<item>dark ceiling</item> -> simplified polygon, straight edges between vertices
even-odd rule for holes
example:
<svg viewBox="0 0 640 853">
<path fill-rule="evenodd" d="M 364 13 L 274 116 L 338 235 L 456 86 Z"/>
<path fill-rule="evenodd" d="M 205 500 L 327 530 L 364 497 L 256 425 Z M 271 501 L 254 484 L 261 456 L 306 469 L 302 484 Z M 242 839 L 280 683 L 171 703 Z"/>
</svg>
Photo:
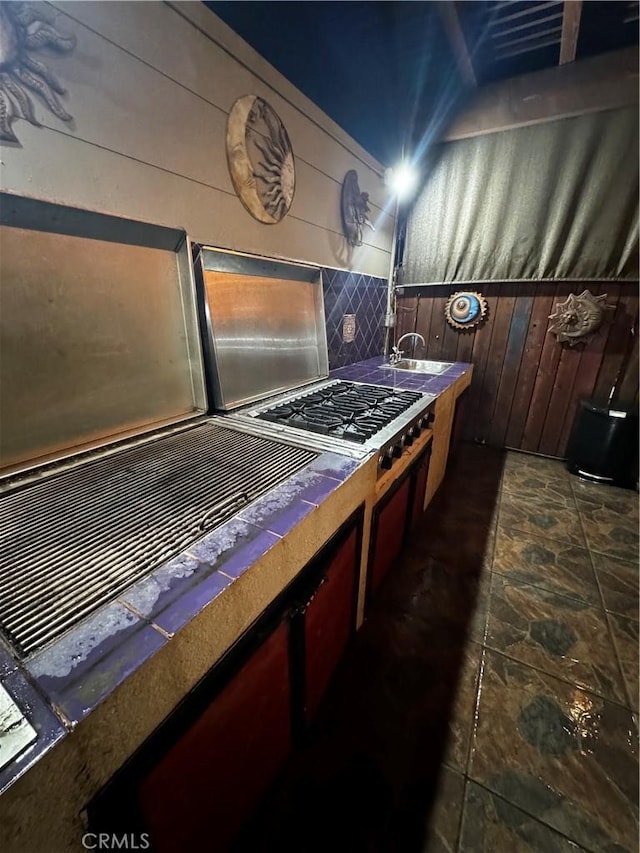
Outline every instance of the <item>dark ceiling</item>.
<svg viewBox="0 0 640 853">
<path fill-rule="evenodd" d="M 403 149 L 414 153 L 435 138 L 448 118 L 461 107 L 476 86 L 560 64 L 561 51 L 566 62 L 638 43 L 638 2 L 589 1 L 581 4 L 566 2 L 472 0 L 468 2 L 341 2 L 274 2 L 207 2 L 206 5 L 385 166 L 398 161 Z M 563 40 L 563 16 L 572 14 L 578 38 L 570 39 L 569 18 Z"/>
</svg>

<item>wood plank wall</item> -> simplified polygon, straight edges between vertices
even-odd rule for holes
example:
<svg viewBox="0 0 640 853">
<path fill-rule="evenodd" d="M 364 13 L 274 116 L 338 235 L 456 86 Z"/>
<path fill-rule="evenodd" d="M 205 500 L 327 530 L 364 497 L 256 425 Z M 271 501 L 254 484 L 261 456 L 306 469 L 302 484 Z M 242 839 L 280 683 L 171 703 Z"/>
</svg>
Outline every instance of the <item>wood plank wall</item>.
<svg viewBox="0 0 640 853">
<path fill-rule="evenodd" d="M 479 288 L 487 299 L 489 307 L 486 321 L 474 331 L 456 332 L 445 322 L 444 305 L 453 288 L 446 286 L 425 287 L 418 293 L 399 296 L 397 338 L 409 331 L 416 331 L 423 335 L 427 344 L 425 357 L 438 360 L 472 362 L 475 368 L 462 428 L 462 438 L 498 447 L 507 447 L 563 458 L 579 400 L 585 398 L 607 400 L 612 387 L 617 386 L 613 399 L 620 404 L 638 402 L 638 283 L 583 284 L 574 283 L 493 283 Z M 608 293 L 607 304 L 615 307 L 608 314 L 608 320 L 590 342 L 572 347 L 557 343 L 555 336 L 547 333 L 549 318 L 556 302 L 564 301 L 570 293 L 580 293 L 586 286 L 595 294 Z"/>
</svg>

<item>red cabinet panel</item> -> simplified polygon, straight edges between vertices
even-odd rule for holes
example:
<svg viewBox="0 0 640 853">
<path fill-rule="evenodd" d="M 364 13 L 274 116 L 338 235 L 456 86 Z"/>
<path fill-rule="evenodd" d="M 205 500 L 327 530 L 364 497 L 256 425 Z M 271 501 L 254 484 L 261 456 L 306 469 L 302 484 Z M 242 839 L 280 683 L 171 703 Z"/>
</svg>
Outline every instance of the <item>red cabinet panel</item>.
<svg viewBox="0 0 640 853">
<path fill-rule="evenodd" d="M 411 509 L 410 528 L 412 531 L 417 528 L 423 518 L 424 510 L 424 502 L 428 475 L 430 456 L 430 448 L 420 458 L 416 466 L 415 472 L 413 476 L 414 480 L 413 500 Z"/>
<path fill-rule="evenodd" d="M 180 853 L 193 850 L 226 850 L 280 769 L 291 748 L 288 640 L 288 625 L 282 622 L 250 658 L 197 720 L 142 781 L 138 791 L 140 807 L 156 849 L 161 853 Z"/>
<path fill-rule="evenodd" d="M 304 627 L 305 643 L 305 711 L 308 722 L 312 719 L 330 680 L 332 674 L 347 644 L 354 625 L 355 588 L 357 576 L 357 531 L 353 529 L 328 564 L 322 581 L 306 610 Z"/>
<path fill-rule="evenodd" d="M 375 591 L 397 557 L 402 547 L 405 533 L 410 486 L 410 480 L 407 476 L 389 498 L 385 498 L 375 507 L 370 556 L 369 586 L 371 591 Z"/>
</svg>

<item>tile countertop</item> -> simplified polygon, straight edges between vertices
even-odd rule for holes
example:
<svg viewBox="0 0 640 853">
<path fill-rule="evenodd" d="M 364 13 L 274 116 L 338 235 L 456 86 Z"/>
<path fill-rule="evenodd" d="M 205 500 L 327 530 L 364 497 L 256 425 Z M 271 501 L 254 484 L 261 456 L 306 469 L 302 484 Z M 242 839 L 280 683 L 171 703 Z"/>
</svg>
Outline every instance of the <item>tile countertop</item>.
<svg viewBox="0 0 640 853">
<path fill-rule="evenodd" d="M 51 645 L 21 663 L 0 638 L 0 680 L 37 732 L 37 740 L 0 769 L 0 795 L 11 786 L 96 708 L 211 603 L 229 590 L 244 574 L 371 459 L 357 460 L 325 452 L 295 475 L 279 485 L 230 520 L 145 577 Z M 333 378 L 441 394 L 466 372 L 470 365 L 455 362 L 442 376 L 418 375 L 380 367 L 388 359 L 377 357 L 332 371 Z"/>
<path fill-rule="evenodd" d="M 251 504 L 230 520 L 195 542 L 186 550 L 130 587 L 115 600 L 102 607 L 58 640 L 24 661 L 19 661 L 0 637 L 0 683 L 18 705 L 37 732 L 37 740 L 14 759 L 0 768 L 0 795 L 84 719 L 126 679 L 174 637 L 177 632 L 230 587 L 249 569 L 367 462 L 324 452 L 300 471 Z M 0 739 L 0 766 L 2 762 L 2 743 Z"/>
<path fill-rule="evenodd" d="M 440 375 L 422 374 L 385 367 L 381 366 L 388 363 L 388 357 L 378 356 L 373 358 L 333 370 L 330 374 L 331 378 L 388 386 L 404 390 L 419 391 L 439 395 L 446 391 L 452 384 L 470 369 L 472 365 L 460 362 L 451 363 L 451 367 Z"/>
</svg>

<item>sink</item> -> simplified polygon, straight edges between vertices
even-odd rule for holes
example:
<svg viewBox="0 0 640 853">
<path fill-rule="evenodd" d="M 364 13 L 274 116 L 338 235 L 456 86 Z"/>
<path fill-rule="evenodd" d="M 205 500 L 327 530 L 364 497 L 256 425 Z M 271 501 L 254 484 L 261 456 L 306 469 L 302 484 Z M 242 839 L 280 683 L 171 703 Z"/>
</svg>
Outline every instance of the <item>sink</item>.
<svg viewBox="0 0 640 853">
<path fill-rule="evenodd" d="M 386 364 L 382 365 L 383 368 L 401 370 L 434 375 L 438 375 L 442 374 L 452 367 L 454 363 L 415 359 L 403 359 L 393 364 Z"/>
</svg>

